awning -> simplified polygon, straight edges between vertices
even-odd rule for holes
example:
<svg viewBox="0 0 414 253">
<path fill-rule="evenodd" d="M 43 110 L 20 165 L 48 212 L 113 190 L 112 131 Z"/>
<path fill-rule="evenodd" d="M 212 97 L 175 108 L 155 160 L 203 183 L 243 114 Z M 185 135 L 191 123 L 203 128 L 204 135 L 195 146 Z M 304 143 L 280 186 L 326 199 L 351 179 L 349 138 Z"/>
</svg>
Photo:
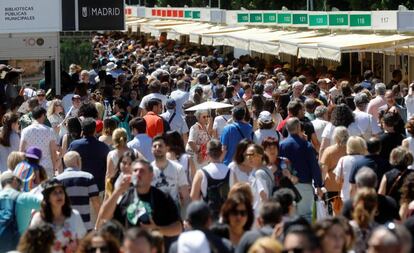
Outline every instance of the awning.
<svg viewBox="0 0 414 253">
<path fill-rule="evenodd" d="M 376 35 L 372 34 L 369 35 L 343 36 L 340 40 L 336 39 L 333 41 L 326 42 L 317 44 L 318 50 L 318 57 L 336 61 L 341 61 L 341 53 L 360 52 L 381 52 L 387 49 L 391 48 L 395 48 L 414 43 L 414 36 L 396 35 Z"/>
<path fill-rule="evenodd" d="M 279 51 L 280 47 L 279 40 L 283 39 L 294 38 L 303 38 L 316 36 L 320 35 L 317 32 L 313 31 L 300 32 L 294 31 L 275 31 L 277 32 L 272 32 L 258 36 L 258 37 L 253 39 L 249 39 L 249 50 L 273 55 L 279 55 Z"/>
<path fill-rule="evenodd" d="M 296 56 L 298 55 L 298 51 L 299 45 L 304 44 L 309 44 L 323 42 L 328 40 L 332 37 L 334 37 L 334 35 L 324 35 L 322 36 L 311 37 L 299 38 L 291 38 L 281 39 L 279 40 L 280 48 L 279 52 Z"/>
<path fill-rule="evenodd" d="M 181 35 L 188 35 L 193 31 L 202 30 L 208 28 L 209 28 L 213 25 L 209 24 L 201 23 L 196 23 L 194 24 L 189 24 L 175 27 L 170 30 L 167 34 L 167 39 L 175 40 L 179 40 Z"/>
<path fill-rule="evenodd" d="M 249 39 L 258 37 L 262 35 L 262 34 L 266 34 L 272 31 L 271 29 L 264 29 L 252 28 L 254 29 L 249 29 L 237 32 L 233 32 L 217 38 L 214 38 L 213 45 L 219 45 L 229 46 L 247 51 L 249 50 Z"/>
<path fill-rule="evenodd" d="M 225 27 L 217 31 L 207 32 L 202 34 L 201 37 L 201 44 L 203 45 L 207 45 L 212 46 L 213 44 L 213 39 L 216 38 L 220 37 L 227 34 L 234 32 L 242 31 L 243 30 L 247 30 L 247 28 L 245 27 Z"/>
<path fill-rule="evenodd" d="M 212 27 L 205 29 L 204 29 L 198 31 L 194 31 L 190 32 L 189 36 L 190 38 L 190 42 L 193 43 L 199 44 L 200 43 L 200 39 L 203 33 L 204 34 L 215 32 L 217 32 L 228 27 L 222 26 L 212 26 Z"/>
<path fill-rule="evenodd" d="M 162 21 L 151 23 L 145 23 L 142 27 L 142 31 L 146 33 L 150 33 L 152 36 L 159 37 L 162 32 L 166 32 L 177 26 L 184 25 L 191 23 L 193 22 L 185 21 L 166 21 L 164 20 Z"/>
</svg>

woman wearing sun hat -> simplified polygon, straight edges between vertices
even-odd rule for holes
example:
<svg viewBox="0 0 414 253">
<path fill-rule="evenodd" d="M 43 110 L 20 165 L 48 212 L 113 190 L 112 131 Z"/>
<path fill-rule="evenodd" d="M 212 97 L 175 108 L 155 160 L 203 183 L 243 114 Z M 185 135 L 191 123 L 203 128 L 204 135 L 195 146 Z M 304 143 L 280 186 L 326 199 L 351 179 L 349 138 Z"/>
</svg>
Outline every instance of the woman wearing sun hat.
<svg viewBox="0 0 414 253">
<path fill-rule="evenodd" d="M 275 129 L 274 124 L 275 126 L 271 113 L 267 111 L 263 111 L 259 113 L 258 121 L 258 125 L 259 129 L 254 132 L 253 139 L 254 143 L 261 145 L 264 139 L 265 139 L 269 137 L 275 138 L 279 143 L 281 140 L 281 134 L 276 130 Z"/>
</svg>

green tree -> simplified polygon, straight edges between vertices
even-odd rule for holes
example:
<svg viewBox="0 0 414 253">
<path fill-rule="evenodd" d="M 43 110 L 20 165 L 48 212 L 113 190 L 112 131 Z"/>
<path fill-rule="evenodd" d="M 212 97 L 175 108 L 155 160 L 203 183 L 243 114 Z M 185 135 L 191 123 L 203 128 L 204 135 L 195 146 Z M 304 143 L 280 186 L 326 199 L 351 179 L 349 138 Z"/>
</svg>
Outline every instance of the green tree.
<svg viewBox="0 0 414 253">
<path fill-rule="evenodd" d="M 77 38 L 65 37 L 61 39 L 61 64 L 64 69 L 68 69 L 70 64 L 74 63 L 78 65 L 82 66 L 82 68 L 89 68 L 90 64 L 92 60 L 92 51 L 91 38 L 87 37 L 88 38 Z"/>
</svg>

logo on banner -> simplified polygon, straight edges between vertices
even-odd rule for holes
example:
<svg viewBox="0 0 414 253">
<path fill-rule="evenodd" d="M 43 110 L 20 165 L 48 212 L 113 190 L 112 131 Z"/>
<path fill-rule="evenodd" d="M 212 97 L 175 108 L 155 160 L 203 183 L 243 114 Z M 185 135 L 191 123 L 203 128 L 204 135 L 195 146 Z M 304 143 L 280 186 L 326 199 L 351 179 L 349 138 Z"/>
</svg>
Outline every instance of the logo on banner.
<svg viewBox="0 0 414 253">
<path fill-rule="evenodd" d="M 86 18 L 87 16 L 87 7 L 82 7 L 82 17 Z"/>
</svg>

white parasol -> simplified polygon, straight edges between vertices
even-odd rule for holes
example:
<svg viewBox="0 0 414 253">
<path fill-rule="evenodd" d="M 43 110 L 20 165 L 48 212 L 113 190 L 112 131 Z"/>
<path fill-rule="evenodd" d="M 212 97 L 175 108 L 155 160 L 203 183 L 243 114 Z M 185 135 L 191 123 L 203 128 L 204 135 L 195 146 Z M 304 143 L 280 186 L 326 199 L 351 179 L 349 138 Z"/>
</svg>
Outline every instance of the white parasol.
<svg viewBox="0 0 414 253">
<path fill-rule="evenodd" d="M 233 107 L 233 105 L 225 103 L 211 101 L 207 101 L 207 102 L 202 103 L 189 108 L 184 111 L 192 111 L 210 109 L 215 109 L 228 108 Z"/>
</svg>

